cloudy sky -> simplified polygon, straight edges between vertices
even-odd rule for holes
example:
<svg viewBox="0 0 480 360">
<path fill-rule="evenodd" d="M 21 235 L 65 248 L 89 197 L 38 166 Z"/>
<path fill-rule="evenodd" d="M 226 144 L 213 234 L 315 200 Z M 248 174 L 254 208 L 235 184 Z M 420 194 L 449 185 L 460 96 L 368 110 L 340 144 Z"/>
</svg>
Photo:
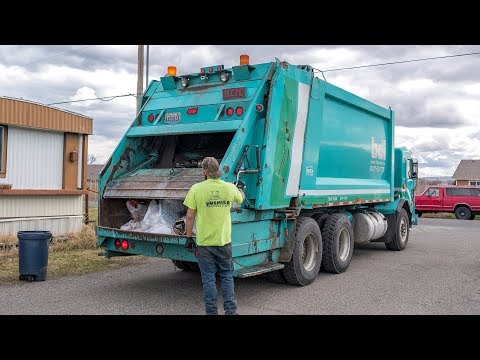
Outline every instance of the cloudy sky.
<svg viewBox="0 0 480 360">
<path fill-rule="evenodd" d="M 385 107 L 391 107 L 396 113 L 395 145 L 410 147 L 419 161 L 420 176 L 451 176 L 461 159 L 480 159 L 480 54 L 344 70 L 328 71 L 343 68 L 480 52 L 480 46 L 442 45 L 370 45 L 366 46 L 354 45 L 329 46 L 315 45 L 150 45 L 149 81 L 164 75 L 169 65 L 176 65 L 178 75 L 198 72 L 200 67 L 222 63 L 227 67 L 238 64 L 239 54 L 248 53 L 252 64 L 274 61 L 275 57 L 293 64 L 308 64 L 323 71 L 327 81 Z M 137 45 L 0 45 L 0 96 L 16 97 L 45 104 L 137 93 Z M 94 120 L 94 135 L 90 136 L 89 153 L 94 154 L 99 163 L 105 163 L 135 116 L 136 100 L 132 95 L 105 101 L 88 101 L 54 105 L 60 108 L 91 116 Z M 323 79 L 322 73 L 316 75 Z"/>
</svg>

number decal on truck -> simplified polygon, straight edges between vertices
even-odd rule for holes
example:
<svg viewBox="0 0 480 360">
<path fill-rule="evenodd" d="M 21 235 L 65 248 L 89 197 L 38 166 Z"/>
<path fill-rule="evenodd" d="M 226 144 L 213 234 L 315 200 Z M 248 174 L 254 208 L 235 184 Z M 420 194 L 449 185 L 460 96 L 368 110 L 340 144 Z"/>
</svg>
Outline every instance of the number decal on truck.
<svg viewBox="0 0 480 360">
<path fill-rule="evenodd" d="M 237 88 L 224 89 L 223 88 L 222 93 L 223 100 L 227 100 L 241 98 L 245 98 L 246 92 L 246 88 L 244 87 L 239 87 Z"/>
</svg>

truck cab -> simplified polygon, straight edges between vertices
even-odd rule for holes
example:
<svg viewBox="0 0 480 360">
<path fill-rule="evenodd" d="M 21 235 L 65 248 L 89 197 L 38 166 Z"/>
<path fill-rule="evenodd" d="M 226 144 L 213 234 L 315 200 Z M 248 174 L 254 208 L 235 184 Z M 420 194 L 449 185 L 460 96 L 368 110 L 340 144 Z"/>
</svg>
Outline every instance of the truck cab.
<svg viewBox="0 0 480 360">
<path fill-rule="evenodd" d="M 430 186 L 420 195 L 415 196 L 415 206 L 418 216 L 420 216 L 424 213 L 432 213 L 443 212 L 454 213 L 457 219 L 464 220 L 473 220 L 476 215 L 480 213 L 480 188 L 476 187 L 452 186 Z"/>
</svg>

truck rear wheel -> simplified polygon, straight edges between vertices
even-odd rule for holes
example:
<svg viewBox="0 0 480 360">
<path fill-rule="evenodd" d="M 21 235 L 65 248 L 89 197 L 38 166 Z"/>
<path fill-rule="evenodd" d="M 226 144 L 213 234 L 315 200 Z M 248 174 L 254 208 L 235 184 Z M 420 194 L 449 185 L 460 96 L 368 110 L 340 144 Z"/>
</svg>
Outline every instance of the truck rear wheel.
<svg viewBox="0 0 480 360">
<path fill-rule="evenodd" d="M 293 285 L 303 286 L 311 284 L 315 279 L 319 272 L 322 258 L 322 237 L 318 224 L 314 219 L 307 217 L 298 217 L 296 223 L 296 228 L 294 249 L 290 262 L 286 263 L 283 273 L 287 282 Z"/>
<path fill-rule="evenodd" d="M 199 271 L 198 264 L 196 263 L 186 261 L 178 260 L 172 260 L 173 264 L 177 267 L 183 270 L 190 271 Z M 194 266 L 192 265 L 196 265 L 196 269 Z"/>
<path fill-rule="evenodd" d="M 322 230 L 323 232 L 323 228 L 325 224 L 325 223 L 330 216 L 330 214 L 324 213 L 322 214 L 316 214 L 312 215 L 312 217 L 318 224 L 321 232 Z"/>
<path fill-rule="evenodd" d="M 354 236 L 351 224 L 346 215 L 338 213 L 331 215 L 325 224 L 322 232 L 323 244 L 323 252 L 322 263 L 325 270 L 332 273 L 340 273 L 346 271 L 350 264 L 352 258 L 354 245 Z"/>
<path fill-rule="evenodd" d="M 471 212 L 469 208 L 464 206 L 460 206 L 456 209 L 455 210 L 455 215 L 457 219 L 464 220 L 471 220 Z"/>
<path fill-rule="evenodd" d="M 403 207 L 397 215 L 396 220 L 396 225 L 393 238 L 390 242 L 386 242 L 385 245 L 389 250 L 393 250 L 400 251 L 405 249 L 407 245 L 409 236 L 409 220 L 407 212 Z M 387 226 L 391 226 L 390 222 Z"/>
</svg>

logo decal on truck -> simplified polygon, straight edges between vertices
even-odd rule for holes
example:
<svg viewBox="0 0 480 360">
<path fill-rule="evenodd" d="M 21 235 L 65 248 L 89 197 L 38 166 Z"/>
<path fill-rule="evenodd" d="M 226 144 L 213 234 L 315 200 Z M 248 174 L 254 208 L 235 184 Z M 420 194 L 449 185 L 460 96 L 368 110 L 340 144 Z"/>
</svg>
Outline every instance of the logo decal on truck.
<svg viewBox="0 0 480 360">
<path fill-rule="evenodd" d="M 371 148 L 371 157 L 375 159 L 384 160 L 386 160 L 386 141 L 387 140 L 383 139 L 380 144 L 375 143 L 375 139 L 376 138 L 372 137 Z"/>
<path fill-rule="evenodd" d="M 385 171 L 386 149 L 386 140 L 382 139 L 380 144 L 377 144 L 374 137 L 372 137 L 371 144 L 371 155 L 372 159 L 370 162 L 369 172 L 374 172 L 381 173 Z"/>
</svg>

